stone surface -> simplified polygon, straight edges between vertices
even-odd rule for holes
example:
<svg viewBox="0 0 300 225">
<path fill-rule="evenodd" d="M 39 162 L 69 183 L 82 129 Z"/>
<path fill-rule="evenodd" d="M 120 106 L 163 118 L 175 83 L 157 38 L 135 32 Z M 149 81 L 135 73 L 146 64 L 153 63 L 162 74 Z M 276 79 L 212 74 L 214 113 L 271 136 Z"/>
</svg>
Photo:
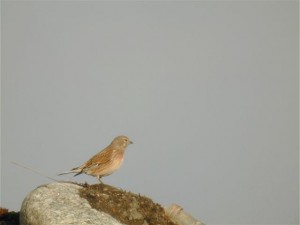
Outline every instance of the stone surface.
<svg viewBox="0 0 300 225">
<path fill-rule="evenodd" d="M 20 225 L 59 225 L 74 224 L 86 225 L 90 224 L 97 225 L 120 225 L 124 224 L 137 225 L 205 225 L 187 213 L 179 206 L 174 204 L 168 207 L 164 208 L 159 204 L 154 202 L 149 198 L 136 194 L 105 184 L 96 184 L 92 185 L 84 184 L 79 184 L 67 182 L 58 182 L 40 186 L 32 191 L 24 200 L 21 207 L 20 216 Z"/>
<path fill-rule="evenodd" d="M 205 224 L 191 216 L 191 215 L 184 211 L 183 208 L 176 204 L 173 204 L 165 208 L 165 211 L 166 213 L 173 222 L 180 225 L 205 225 Z"/>
<path fill-rule="evenodd" d="M 56 225 L 77 224 L 86 225 L 90 224 L 97 225 L 122 225 L 110 215 L 92 208 L 87 200 L 79 196 L 79 190 L 83 188 L 82 186 L 71 183 L 53 183 L 41 186 L 32 191 L 23 201 L 20 213 L 20 225 Z"/>
</svg>

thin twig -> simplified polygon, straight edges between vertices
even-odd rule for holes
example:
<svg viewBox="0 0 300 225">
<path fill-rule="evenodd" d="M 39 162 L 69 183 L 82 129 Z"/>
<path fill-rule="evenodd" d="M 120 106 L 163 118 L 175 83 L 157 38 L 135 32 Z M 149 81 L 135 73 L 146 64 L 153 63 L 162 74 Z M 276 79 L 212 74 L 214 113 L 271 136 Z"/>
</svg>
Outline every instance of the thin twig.
<svg viewBox="0 0 300 225">
<path fill-rule="evenodd" d="M 59 181 L 46 175 L 35 170 L 27 166 L 25 166 L 13 161 L 11 161 L 11 163 L 23 168 L 31 171 L 32 172 L 33 172 L 41 176 L 49 179 L 53 181 L 59 182 Z"/>
</svg>

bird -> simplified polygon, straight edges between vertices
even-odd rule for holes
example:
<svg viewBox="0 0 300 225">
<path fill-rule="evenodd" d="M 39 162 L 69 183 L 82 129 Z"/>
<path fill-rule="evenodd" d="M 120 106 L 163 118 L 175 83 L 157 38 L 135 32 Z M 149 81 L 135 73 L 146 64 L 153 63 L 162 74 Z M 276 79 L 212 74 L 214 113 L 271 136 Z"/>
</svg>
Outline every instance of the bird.
<svg viewBox="0 0 300 225">
<path fill-rule="evenodd" d="M 74 177 L 75 176 L 82 174 L 82 173 L 96 177 L 102 184 L 101 177 L 107 176 L 118 170 L 121 166 L 123 162 L 124 158 L 125 149 L 129 145 L 134 143 L 126 136 L 121 135 L 116 137 L 112 140 L 111 144 L 106 147 L 80 166 L 59 174 L 57 175 L 62 175 L 71 173 L 75 173 Z"/>
</svg>

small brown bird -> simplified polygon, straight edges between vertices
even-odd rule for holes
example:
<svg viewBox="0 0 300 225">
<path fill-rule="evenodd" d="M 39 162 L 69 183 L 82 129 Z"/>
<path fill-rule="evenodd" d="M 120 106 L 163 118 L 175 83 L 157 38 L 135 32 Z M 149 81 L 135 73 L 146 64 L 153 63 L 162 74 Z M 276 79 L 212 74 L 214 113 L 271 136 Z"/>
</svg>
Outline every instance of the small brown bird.
<svg viewBox="0 0 300 225">
<path fill-rule="evenodd" d="M 119 169 L 123 162 L 125 150 L 128 145 L 133 143 L 128 137 L 124 136 L 119 136 L 114 138 L 110 145 L 109 145 L 104 149 L 95 155 L 86 162 L 80 166 L 72 169 L 69 171 L 61 173 L 60 175 L 71 173 L 76 173 L 74 176 L 84 173 L 88 175 L 95 176 L 102 184 L 101 178 L 109 175 Z"/>
</svg>

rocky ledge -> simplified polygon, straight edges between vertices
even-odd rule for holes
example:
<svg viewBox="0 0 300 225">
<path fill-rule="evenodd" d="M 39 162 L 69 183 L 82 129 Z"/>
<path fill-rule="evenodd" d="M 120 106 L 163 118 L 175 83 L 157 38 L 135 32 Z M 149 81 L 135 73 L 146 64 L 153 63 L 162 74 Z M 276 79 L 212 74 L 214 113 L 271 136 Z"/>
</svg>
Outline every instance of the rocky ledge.
<svg viewBox="0 0 300 225">
<path fill-rule="evenodd" d="M 121 225 L 123 224 L 132 225 L 204 225 L 199 221 L 195 220 L 194 218 L 183 211 L 181 207 L 175 205 L 165 208 L 146 197 L 119 189 L 105 184 L 97 184 L 93 185 L 64 182 L 57 182 L 40 186 L 34 190 L 24 199 L 20 213 L 20 225 L 48 225 L 77 224 L 86 225 L 90 224 L 97 225 Z"/>
</svg>

